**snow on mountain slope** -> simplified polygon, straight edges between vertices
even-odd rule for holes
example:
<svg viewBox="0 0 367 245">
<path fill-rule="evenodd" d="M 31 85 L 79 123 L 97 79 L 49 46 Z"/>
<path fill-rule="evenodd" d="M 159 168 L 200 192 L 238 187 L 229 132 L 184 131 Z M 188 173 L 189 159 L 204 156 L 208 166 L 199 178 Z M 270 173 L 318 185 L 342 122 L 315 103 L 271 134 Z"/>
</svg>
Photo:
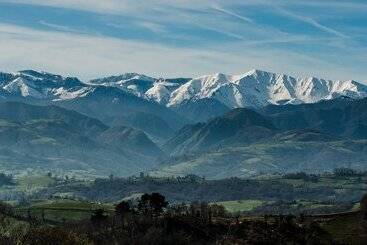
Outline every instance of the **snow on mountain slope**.
<svg viewBox="0 0 367 245">
<path fill-rule="evenodd" d="M 161 104 L 166 104 L 170 98 L 170 92 L 163 84 L 157 83 L 155 84 L 154 84 L 152 88 L 151 88 L 146 92 L 146 96 L 151 99 Z"/>
<path fill-rule="evenodd" d="M 253 107 L 257 108 L 265 106 L 269 104 L 281 104 L 290 103 L 294 104 L 305 103 L 313 103 L 322 100 L 331 99 L 340 96 L 348 96 L 354 98 L 362 98 L 367 96 L 367 86 L 353 81 L 333 81 L 314 78 L 295 78 L 285 75 L 256 70 L 253 70 L 244 74 L 236 76 L 231 75 L 219 74 L 204 76 L 193 79 L 172 92 L 170 99 L 166 106 L 177 106 L 188 101 L 193 102 L 205 98 L 211 98 L 216 99 L 230 108 L 245 107 Z"/>
<path fill-rule="evenodd" d="M 53 96 L 54 94 L 57 98 L 54 99 L 54 101 L 63 100 L 69 100 L 80 97 L 84 97 L 84 96 L 88 95 L 89 92 L 93 91 L 93 88 L 89 87 L 84 87 L 79 89 L 73 90 L 68 90 L 64 88 L 61 87 L 53 90 L 52 89 Z"/>
<path fill-rule="evenodd" d="M 170 98 L 172 92 L 182 85 L 176 81 L 167 81 L 164 79 L 160 79 L 153 83 L 153 85 L 150 89 L 145 92 L 145 96 L 150 99 L 159 103 L 160 104 L 167 104 Z"/>
<path fill-rule="evenodd" d="M 60 100 L 68 100 L 84 96 L 93 89 L 93 88 L 84 84 L 76 78 L 64 78 L 60 76 L 42 72 L 27 70 L 12 74 L 3 73 L 2 76 L 0 91 L 4 91 L 7 93 L 1 95 L 4 97 L 15 97 L 36 99 L 43 100 L 51 100 L 55 101 Z"/>
<path fill-rule="evenodd" d="M 145 97 L 145 92 L 152 87 L 156 79 L 151 77 L 146 76 L 141 74 L 133 73 L 127 73 L 117 76 L 113 76 L 97 79 L 92 80 L 87 84 L 96 85 L 100 85 L 108 87 L 116 87 L 140 97 Z"/>
<path fill-rule="evenodd" d="M 133 73 L 128 73 L 117 76 L 114 76 L 91 80 L 87 84 L 96 85 L 100 85 L 110 87 L 116 87 L 133 94 L 139 97 L 157 102 L 160 104 L 166 104 L 168 101 L 172 92 L 180 86 L 181 86 L 184 79 L 158 79 L 147 76 L 141 74 Z"/>
<path fill-rule="evenodd" d="M 31 97 L 41 99 L 44 97 L 44 94 L 36 89 L 35 87 L 36 87 L 34 83 L 21 77 L 18 77 L 3 87 L 3 89 L 9 92 L 10 93 L 17 94 L 23 97 Z"/>
<path fill-rule="evenodd" d="M 48 73 L 26 70 L 14 74 L 0 73 L 0 98 L 5 99 L 9 96 L 53 101 L 70 100 L 88 95 L 98 87 L 111 87 L 120 89 L 141 98 L 169 107 L 177 107 L 188 102 L 193 103 L 202 99 L 216 100 L 228 108 L 249 107 L 259 108 L 271 104 L 287 104 L 312 103 L 322 100 L 326 100 L 342 96 L 356 98 L 367 97 L 367 86 L 354 81 L 333 81 L 314 78 L 296 78 L 285 75 L 256 70 L 250 71 L 241 75 L 227 75 L 219 73 L 192 79 L 179 78 L 175 79 L 158 79 L 140 74 L 131 73 L 91 80 L 85 84 L 76 78 L 66 78 Z"/>
</svg>

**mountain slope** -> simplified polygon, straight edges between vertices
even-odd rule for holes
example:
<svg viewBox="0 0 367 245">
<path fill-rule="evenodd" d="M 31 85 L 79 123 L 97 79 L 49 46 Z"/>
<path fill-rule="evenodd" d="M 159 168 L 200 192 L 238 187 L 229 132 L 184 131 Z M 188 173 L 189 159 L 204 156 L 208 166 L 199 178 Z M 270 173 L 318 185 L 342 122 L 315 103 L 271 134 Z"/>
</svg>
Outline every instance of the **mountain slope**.
<svg viewBox="0 0 367 245">
<path fill-rule="evenodd" d="M 265 172 L 307 170 L 329 170 L 337 166 L 350 166 L 361 169 L 365 169 L 367 129 L 367 99 L 363 99 L 367 94 L 366 85 L 351 81 L 331 81 L 313 78 L 299 79 L 284 75 L 255 70 L 238 76 L 218 74 L 191 79 L 158 79 L 134 73 L 82 82 L 76 78 L 67 78 L 43 72 L 27 70 L 12 74 L 0 73 L 0 100 L 8 102 L 0 106 L 0 168 L 14 168 L 25 169 L 27 165 L 35 169 L 57 169 L 63 172 L 67 169 L 107 174 L 116 169 L 120 175 L 129 175 L 152 167 L 163 154 L 151 140 L 161 143 L 174 135 L 164 146 L 164 151 L 173 157 L 159 169 L 166 171 L 188 173 L 206 173 L 211 176 L 236 175 Z M 202 122 L 192 125 L 185 125 L 191 122 Z M 26 102 L 34 105 L 26 105 L 17 102 Z"/>
<path fill-rule="evenodd" d="M 189 80 L 184 78 L 170 79 L 159 79 L 140 74 L 134 73 L 126 73 L 121 75 L 102 78 L 90 80 L 88 84 L 101 85 L 108 87 L 115 87 L 135 95 L 142 98 L 152 100 L 157 102 L 160 104 L 166 104 L 170 97 L 170 93 Z"/>
<path fill-rule="evenodd" d="M 102 143 L 118 151 L 119 152 L 127 149 L 138 154 L 151 157 L 153 159 L 164 156 L 162 152 L 142 131 L 122 126 L 117 127 L 113 127 L 101 133 L 98 137 L 97 141 Z"/>
<path fill-rule="evenodd" d="M 202 98 L 204 99 L 186 101 L 177 105 L 169 107 L 181 115 L 185 115 L 186 118 L 188 118 L 194 122 L 205 122 L 211 119 L 222 115 L 232 110 L 217 100 L 210 98 Z"/>
<path fill-rule="evenodd" d="M 147 134 L 153 141 L 159 143 L 159 144 L 163 143 L 168 139 L 173 136 L 175 130 L 171 128 L 167 122 L 161 118 L 151 113 L 145 112 L 134 112 L 130 113 L 125 113 L 115 117 L 109 124 L 114 126 L 123 125 L 141 130 Z"/>
<path fill-rule="evenodd" d="M 106 124 L 112 125 L 112 122 L 117 118 L 126 115 L 137 113 L 147 113 L 155 115 L 157 117 L 162 118 L 172 129 L 177 129 L 183 126 L 183 125 L 189 121 L 166 107 L 139 97 L 115 87 L 109 87 L 100 86 L 96 87 L 84 97 L 79 97 L 72 100 L 66 100 L 54 102 L 56 105 L 74 110 L 92 117 L 97 118 Z"/>
<path fill-rule="evenodd" d="M 280 106 L 276 107 L 272 106 L 262 109 L 261 113 L 266 116 L 281 130 L 288 130 L 310 128 L 326 133 L 354 139 L 367 139 L 367 99 L 356 100 L 352 100 L 348 98 L 340 98 L 335 100 L 325 101 L 313 104 L 294 105 Z"/>
<path fill-rule="evenodd" d="M 244 144 L 251 143 L 260 139 L 271 135 L 274 133 L 275 129 L 271 122 L 261 115 L 249 109 L 242 108 L 233 110 L 221 117 L 213 119 L 206 123 L 187 126 L 182 129 L 171 139 L 164 145 L 164 149 L 174 155 L 181 154 L 188 152 L 202 151 L 207 150 L 215 146 L 222 146 L 231 142 L 230 144 L 240 143 Z"/>
<path fill-rule="evenodd" d="M 221 147 L 201 153 L 193 154 L 187 154 L 173 157 L 163 162 L 150 173 L 151 175 L 162 176 L 182 175 L 193 174 L 205 177 L 211 179 L 216 179 L 232 177 L 245 177 L 272 174 L 292 173 L 301 171 L 318 174 L 327 171 L 332 171 L 336 168 L 345 167 L 366 171 L 367 153 L 367 140 L 347 140 L 325 141 L 297 139 L 287 140 L 276 138 L 274 139 L 242 146 L 234 147 Z"/>
<path fill-rule="evenodd" d="M 61 76 L 43 72 L 39 72 L 31 70 L 27 70 L 12 74 L 2 73 L 0 81 L 1 87 L 4 92 L 1 94 L 4 98 L 22 100 L 24 101 L 29 100 L 67 100 L 83 96 L 89 92 L 90 88 L 76 78 L 69 77 L 65 78 Z"/>
<path fill-rule="evenodd" d="M 78 131 L 87 136 L 97 134 L 109 128 L 98 120 L 85 116 L 74 111 L 67 110 L 59 107 L 53 106 L 40 106 L 30 105 L 22 103 L 16 102 L 5 102 L 0 104 L 0 118 L 3 119 L 14 122 L 25 123 L 30 121 L 42 119 L 43 120 L 52 120 L 56 121 L 59 120 L 73 126 L 73 129 Z"/>
<path fill-rule="evenodd" d="M 206 123 L 201 123 L 186 126 L 165 144 L 165 150 L 171 153 L 171 158 L 163 162 L 152 174 L 158 175 L 193 174 L 203 175 L 209 178 L 221 178 L 233 176 L 248 176 L 273 173 L 282 173 L 303 171 L 314 173 L 329 171 L 341 167 L 355 168 L 363 171 L 367 171 L 367 142 L 366 125 L 367 99 L 355 100 L 343 97 L 338 99 L 311 104 L 275 106 L 269 106 L 261 110 L 261 115 L 249 109 L 235 109 L 223 116 L 213 119 Z"/>
<path fill-rule="evenodd" d="M 127 127 L 110 128 L 98 120 L 80 114 L 76 112 L 53 106 L 41 106 L 29 105 L 17 102 L 0 103 L 0 169 L 17 173 L 21 173 L 26 170 L 46 172 L 51 171 L 59 174 L 70 173 L 83 176 L 94 175 L 106 175 L 112 172 L 116 175 L 130 175 L 151 168 L 162 154 L 160 150 L 143 132 Z"/>
<path fill-rule="evenodd" d="M 93 80 L 88 83 L 84 83 L 76 78 L 64 77 L 43 72 L 39 72 L 28 70 L 12 74 L 5 73 L 1 73 L 0 78 L 0 98 L 4 101 L 18 101 L 28 103 L 44 105 L 50 105 L 52 104 L 74 110 L 87 115 L 98 119 L 109 125 L 116 118 L 125 115 L 143 113 L 149 113 L 162 120 L 172 128 L 176 130 L 183 126 L 188 120 L 168 108 L 145 96 L 144 93 L 158 83 L 173 89 L 186 80 L 182 79 L 159 80 L 142 75 L 134 74 L 129 74 L 101 79 Z M 162 135 L 166 141 L 166 135 Z"/>
<path fill-rule="evenodd" d="M 246 107 L 259 109 L 272 104 L 276 105 L 291 104 L 313 103 L 345 96 L 355 99 L 359 99 L 367 96 L 367 86 L 352 80 L 346 81 L 331 81 L 312 77 L 306 78 L 296 78 L 286 75 L 257 70 L 253 70 L 240 75 L 227 75 L 219 73 L 191 79 L 184 78 L 170 79 L 159 79 L 136 73 L 129 73 L 82 82 L 75 78 L 67 78 L 43 72 L 28 70 L 12 74 L 0 73 L 0 99 L 23 101 L 29 103 L 44 103 L 59 102 L 59 105 L 76 103 L 85 97 L 106 96 L 104 100 L 106 107 L 102 107 L 102 111 L 111 107 L 117 110 L 112 116 L 113 117 L 122 110 L 128 109 L 127 113 L 134 113 L 138 112 L 151 113 L 167 122 L 172 129 L 177 130 L 189 121 L 202 122 L 220 115 L 234 108 Z M 89 108 L 89 116 L 96 117 L 108 124 L 111 119 L 111 115 L 101 115 L 94 109 Z M 136 101 L 124 107 L 117 107 L 112 104 L 126 97 L 125 102 Z M 71 108 L 82 111 L 85 104 Z"/>
</svg>

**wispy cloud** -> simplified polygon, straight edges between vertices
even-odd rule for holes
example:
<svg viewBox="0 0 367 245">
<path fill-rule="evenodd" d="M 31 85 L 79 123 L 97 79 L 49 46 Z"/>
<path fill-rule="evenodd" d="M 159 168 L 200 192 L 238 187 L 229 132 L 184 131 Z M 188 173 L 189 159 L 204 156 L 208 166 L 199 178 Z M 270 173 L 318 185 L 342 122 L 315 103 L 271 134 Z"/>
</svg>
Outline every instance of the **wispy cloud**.
<svg viewBox="0 0 367 245">
<path fill-rule="evenodd" d="M 210 0 L 182 0 L 178 1 L 166 0 L 151 0 L 147 1 L 125 0 L 0 0 L 0 2 L 14 3 L 18 3 L 30 5 L 36 5 L 53 7 L 62 8 L 74 9 L 93 12 L 99 13 L 120 14 L 139 14 L 148 12 L 156 8 L 170 8 L 168 7 L 177 8 L 186 8 L 199 9 L 204 8 L 209 6 Z"/>
<path fill-rule="evenodd" d="M 244 22 L 244 24 L 256 24 L 256 21 L 236 11 L 232 10 L 231 6 L 244 10 L 248 6 L 262 6 L 270 10 L 274 10 L 283 15 L 308 24 L 324 32 L 343 38 L 348 38 L 347 34 L 321 23 L 314 18 L 294 13 L 286 9 L 286 5 L 295 6 L 313 6 L 324 7 L 325 4 L 315 1 L 273 1 L 255 0 L 241 1 L 237 0 L 225 1 L 219 1 L 199 0 L 185 0 L 181 1 L 159 0 L 144 1 L 126 0 L 50 0 L 0 0 L 0 2 L 8 2 L 39 5 L 66 8 L 85 10 L 100 13 L 126 16 L 137 19 L 136 23 L 150 31 L 157 33 L 163 33 L 165 30 L 163 22 L 176 23 L 193 20 L 199 24 L 207 26 L 213 30 L 217 28 L 217 31 L 237 39 L 241 39 L 241 35 L 235 31 L 221 27 L 229 22 L 227 26 L 231 25 L 230 21 L 223 18 L 218 18 L 215 22 L 207 16 L 201 15 L 199 22 L 195 15 L 201 11 L 206 12 L 210 9 L 228 16 L 235 18 Z M 329 7 L 347 8 L 353 6 L 358 6 L 362 4 L 348 3 L 341 4 L 340 1 L 334 1 Z M 118 23 L 111 22 L 110 26 L 127 28 Z M 257 25 L 256 29 L 263 29 L 264 26 Z M 184 19 L 178 17 L 184 13 Z M 191 10 L 190 14 L 186 13 Z M 211 24 L 207 23 L 214 22 Z"/>
<path fill-rule="evenodd" d="M 225 36 L 236 39 L 237 40 L 245 41 L 245 39 L 242 35 L 238 34 L 228 31 L 225 30 L 220 28 L 207 25 L 199 23 L 195 23 L 196 26 L 201 28 L 205 30 L 209 30 L 210 31 L 215 32 L 224 36 Z"/>
<path fill-rule="evenodd" d="M 80 33 L 88 33 L 84 31 L 79 29 L 72 28 L 68 26 L 61 25 L 50 23 L 46 21 L 42 20 L 38 21 L 38 23 L 42 25 L 50 28 L 54 30 L 65 32 Z"/>
<path fill-rule="evenodd" d="M 222 7 L 217 4 L 213 4 L 211 7 L 215 10 L 228 15 L 239 19 L 246 22 L 251 23 L 255 22 L 251 19 L 242 15 L 240 15 L 234 12 L 229 10 Z"/>
<path fill-rule="evenodd" d="M 319 75 L 334 78 L 343 78 L 352 73 L 342 66 L 336 66 L 331 63 L 319 59 L 292 52 L 285 53 L 280 50 L 266 49 L 248 49 L 241 43 L 224 45 L 220 47 L 209 47 L 205 49 L 173 48 L 147 42 L 132 41 L 72 33 L 67 33 L 38 30 L 0 23 L 0 52 L 2 56 L 0 68 L 10 71 L 33 68 L 67 75 L 80 76 L 86 79 L 111 74 L 116 74 L 128 71 L 134 71 L 154 75 L 159 77 L 176 76 L 195 76 L 222 71 L 228 73 L 242 73 L 252 68 L 259 68 L 279 72 L 305 75 L 304 67 L 308 67 L 308 71 L 312 71 L 312 75 Z M 355 79 L 364 74 L 361 73 L 357 76 L 347 77 Z M 336 72 L 324 72 L 328 70 Z"/>
<path fill-rule="evenodd" d="M 205 73 L 211 73 L 218 69 L 218 59 L 231 64 L 234 58 L 231 53 L 223 53 L 218 51 L 208 50 L 201 50 L 182 48 L 171 48 L 164 46 L 147 42 L 143 42 L 123 40 L 112 38 L 84 35 L 73 33 L 65 33 L 49 31 L 43 31 L 6 24 L 0 24 L 0 51 L 2 58 L 0 62 L 0 66 L 8 70 L 18 70 L 30 68 L 45 70 L 58 73 L 81 76 L 85 78 L 91 78 L 106 74 L 115 74 L 130 71 L 135 71 L 160 76 L 188 76 L 197 75 Z"/>
<path fill-rule="evenodd" d="M 348 36 L 339 31 L 336 30 L 330 27 L 323 25 L 314 19 L 310 17 L 301 15 L 300 14 L 296 14 L 283 8 L 276 7 L 275 9 L 281 14 L 303 22 L 308 24 L 320 30 L 336 36 L 344 38 L 348 38 Z"/>
<path fill-rule="evenodd" d="M 100 13 L 111 13 L 115 14 L 128 13 L 139 14 L 139 10 L 146 9 L 173 7 L 181 7 L 195 9 L 201 9 L 210 8 L 214 4 L 219 8 L 216 10 L 241 18 L 245 21 L 252 20 L 247 17 L 238 14 L 232 11 L 228 11 L 227 5 L 246 6 L 276 6 L 280 7 L 295 6 L 308 6 L 320 8 L 325 8 L 329 10 L 339 9 L 341 11 L 347 11 L 351 10 L 361 12 L 367 10 L 367 4 L 361 1 L 355 0 L 346 1 L 338 0 L 318 1 L 320 0 L 274 0 L 270 1 L 266 0 L 226 0 L 228 1 L 219 0 L 215 1 L 211 0 L 181 0 L 177 1 L 171 0 L 151 0 L 147 1 L 125 0 L 45 0 L 0 0 L 0 2 L 13 3 L 19 3 L 31 5 L 38 5 L 63 8 L 75 9 L 95 12 Z"/>
<path fill-rule="evenodd" d="M 328 1 L 304 0 L 297 1 L 287 0 L 268 1 L 264 0 L 182 0 L 178 1 L 166 0 L 137 1 L 129 0 L 0 0 L 0 4 L 6 2 L 23 4 L 9 4 L 1 5 L 2 21 L 15 24 L 7 27 L 1 23 L 0 50 L 1 55 L 0 66 L 11 70 L 27 68 L 41 68 L 46 70 L 92 77 L 99 74 L 109 74 L 132 71 L 168 76 L 179 75 L 192 76 L 221 71 L 231 73 L 240 73 L 250 68 L 261 68 L 285 73 L 304 74 L 334 78 L 367 79 L 365 68 L 367 64 L 367 58 L 365 54 L 367 37 L 363 24 L 367 17 L 362 17 L 367 5 L 357 0 L 346 1 L 332 0 Z M 164 62 L 156 62 L 164 57 Z M 57 60 L 53 57 L 64 57 Z"/>
<path fill-rule="evenodd" d="M 14 3 L 18 3 L 32 5 L 38 5 L 54 7 L 65 8 L 75 9 L 95 12 L 100 13 L 119 13 L 128 10 L 130 1 L 121 0 L 102 0 L 104 1 L 98 0 L 0 0 L 0 2 Z"/>
<path fill-rule="evenodd" d="M 305 0 L 301 1 L 291 1 L 287 3 L 287 5 L 291 4 L 292 5 L 309 6 L 321 8 L 325 8 L 329 10 L 333 10 L 338 9 L 341 11 L 346 12 L 351 10 L 353 11 L 362 12 L 367 10 L 367 4 L 361 1 L 342 1 L 338 0 L 320 1 L 314 1 Z"/>
<path fill-rule="evenodd" d="M 136 26 L 144 28 L 144 29 L 157 34 L 164 34 L 168 32 L 164 25 L 152 22 L 147 21 L 143 21 L 139 20 L 132 23 L 136 25 Z M 113 27 L 119 29 L 127 29 L 130 27 L 126 24 L 124 24 L 118 23 L 110 22 L 105 24 L 108 26 Z"/>
<path fill-rule="evenodd" d="M 162 34 L 167 32 L 166 28 L 161 24 L 158 24 L 153 22 L 143 21 L 138 21 L 137 24 L 155 33 Z"/>
</svg>

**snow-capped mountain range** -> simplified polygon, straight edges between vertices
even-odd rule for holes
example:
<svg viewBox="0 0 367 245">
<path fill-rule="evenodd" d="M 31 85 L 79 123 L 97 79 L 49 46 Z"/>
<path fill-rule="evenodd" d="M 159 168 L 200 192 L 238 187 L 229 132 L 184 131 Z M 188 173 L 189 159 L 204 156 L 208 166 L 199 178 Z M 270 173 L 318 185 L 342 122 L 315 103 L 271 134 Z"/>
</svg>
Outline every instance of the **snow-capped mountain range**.
<svg viewBox="0 0 367 245">
<path fill-rule="evenodd" d="M 4 99 L 21 97 L 31 99 L 55 101 L 70 100 L 86 96 L 99 87 L 109 87 L 118 88 L 124 91 L 149 101 L 153 101 L 165 106 L 174 108 L 186 103 L 194 103 L 199 100 L 206 99 L 215 99 L 229 108 L 248 107 L 259 108 L 271 104 L 289 104 L 311 103 L 335 98 L 341 96 L 347 96 L 353 98 L 360 98 L 367 97 L 367 85 L 352 80 L 346 81 L 335 81 L 320 79 L 312 77 L 306 78 L 295 78 L 290 76 L 257 70 L 253 70 L 240 75 L 227 75 L 219 73 L 191 79 L 180 78 L 176 79 L 159 79 L 135 73 L 130 73 L 83 82 L 76 78 L 68 78 L 48 73 L 29 70 L 15 73 L 0 73 L 0 97 Z"/>
<path fill-rule="evenodd" d="M 212 75 L 199 77 L 191 80 L 170 94 L 169 106 L 175 106 L 187 101 L 208 98 L 214 98 L 230 108 L 247 107 L 259 108 L 271 104 L 282 104 L 289 103 L 293 104 L 308 103 L 313 103 L 322 100 L 326 100 L 341 96 L 346 96 L 354 98 L 361 98 L 367 96 L 367 86 L 354 81 L 331 81 L 312 77 L 308 78 L 296 78 L 285 75 L 256 70 L 253 70 L 241 75 L 227 75 L 219 73 Z"/>
<path fill-rule="evenodd" d="M 76 78 L 65 77 L 44 72 L 38 72 L 30 70 L 26 70 L 11 74 L 7 73 L 0 73 L 0 98 L 4 99 L 13 98 L 24 98 L 42 100 L 50 100 L 52 101 L 73 99 L 77 97 L 82 97 L 92 91 L 92 87 L 87 85 Z"/>
<path fill-rule="evenodd" d="M 29 163 L 38 163 L 31 166 L 53 169 L 91 169 L 105 173 L 117 168 L 120 174 L 130 174 L 153 168 L 164 158 L 173 155 L 172 164 L 158 164 L 160 173 L 208 175 L 212 177 L 240 176 L 244 173 L 257 173 L 269 171 L 302 171 L 310 169 L 329 171 L 336 167 L 351 166 L 365 170 L 366 151 L 363 145 L 366 138 L 366 100 L 353 100 L 367 97 L 367 85 L 353 81 L 332 81 L 314 78 L 294 78 L 290 76 L 255 70 L 239 75 L 214 74 L 193 79 L 186 78 L 162 79 L 131 73 L 87 81 L 31 70 L 12 73 L 0 73 L 0 103 L 0 119 L 4 121 L 0 127 L 1 137 L 0 157 L 10 164 L 6 167 L 25 166 Z M 322 100 L 330 100 L 318 104 L 294 106 L 263 107 L 269 105 L 312 103 Z M 262 151 L 248 145 L 260 143 Z M 338 140 L 338 147 L 328 141 Z M 331 99 L 345 96 L 352 99 Z M 348 140 L 359 140 L 351 144 Z M 238 107 L 251 107 L 233 110 Z"/>
</svg>

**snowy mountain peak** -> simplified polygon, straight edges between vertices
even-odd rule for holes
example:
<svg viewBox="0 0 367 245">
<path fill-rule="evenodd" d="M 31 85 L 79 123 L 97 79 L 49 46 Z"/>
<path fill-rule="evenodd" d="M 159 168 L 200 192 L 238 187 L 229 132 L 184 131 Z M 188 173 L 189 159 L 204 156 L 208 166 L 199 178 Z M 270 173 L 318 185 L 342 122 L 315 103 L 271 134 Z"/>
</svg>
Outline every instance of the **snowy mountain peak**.
<svg viewBox="0 0 367 245">
<path fill-rule="evenodd" d="M 142 74 L 134 73 L 124 73 L 124 74 L 96 79 L 90 80 L 87 84 L 93 85 L 111 87 L 115 87 L 125 91 L 133 94 L 137 96 L 146 98 L 145 95 L 146 91 L 152 87 L 154 83 L 157 79 Z"/>
<path fill-rule="evenodd" d="M 170 92 L 163 83 L 155 83 L 152 88 L 151 88 L 147 91 L 146 91 L 145 95 L 152 100 L 157 102 L 160 104 L 166 104 L 168 101 L 170 97 Z"/>
<path fill-rule="evenodd" d="M 257 108 L 272 104 L 287 104 L 312 103 L 344 96 L 352 98 L 362 98 L 367 96 L 367 86 L 352 80 L 344 81 L 334 81 L 315 78 L 317 77 L 296 78 L 287 75 L 274 73 L 254 69 L 239 75 L 231 75 L 220 73 L 202 76 L 191 79 L 179 78 L 173 79 L 155 78 L 136 73 L 129 73 L 92 80 L 87 83 L 83 83 L 79 79 L 30 70 L 24 70 L 13 74 L 7 73 L 0 73 L 0 98 L 17 97 L 47 100 L 70 100 L 85 96 L 98 88 L 104 89 L 117 88 L 141 98 L 169 107 L 177 107 L 183 104 L 199 101 L 216 101 L 229 108 L 246 107 L 253 107 Z"/>
<path fill-rule="evenodd" d="M 291 103 L 295 104 L 302 103 L 313 103 L 321 100 L 330 99 L 340 96 L 348 96 L 354 98 L 361 98 L 367 96 L 367 86 L 353 81 L 333 81 L 315 78 L 316 77 L 302 78 L 295 78 L 287 75 L 268 72 L 255 69 L 241 75 L 227 75 L 218 73 L 193 79 L 182 86 L 173 92 L 167 105 L 174 107 L 186 102 L 209 98 L 217 100 L 230 108 L 245 107 L 253 107 L 257 108 L 265 106 L 269 104 L 278 104 Z"/>
<path fill-rule="evenodd" d="M 9 97 L 16 98 L 18 97 L 23 98 L 27 98 L 43 100 L 50 100 L 71 99 L 76 97 L 74 96 L 80 96 L 85 89 L 86 85 L 76 78 L 64 77 L 45 72 L 40 72 L 32 70 L 23 70 L 13 74 L 7 73 L 2 73 L 0 81 L 0 93 L 7 93 L 0 95 L 3 99 Z"/>
<path fill-rule="evenodd" d="M 90 80 L 89 83 L 92 84 L 112 86 L 115 85 L 120 85 L 128 82 L 133 80 L 138 81 L 154 82 L 156 79 L 142 74 L 136 73 L 125 73 L 120 75 L 114 76 L 110 76 L 102 78 Z"/>
<path fill-rule="evenodd" d="M 21 77 L 18 77 L 3 87 L 3 89 L 10 93 L 19 95 L 23 97 L 28 97 L 41 98 L 43 97 L 42 93 L 41 93 L 34 88 L 35 86 L 32 81 L 29 81 Z"/>
<path fill-rule="evenodd" d="M 253 69 L 251 70 L 244 74 L 244 75 L 251 76 L 262 76 L 267 75 L 267 76 L 271 75 L 275 75 L 277 74 L 273 73 L 257 69 Z"/>
</svg>

